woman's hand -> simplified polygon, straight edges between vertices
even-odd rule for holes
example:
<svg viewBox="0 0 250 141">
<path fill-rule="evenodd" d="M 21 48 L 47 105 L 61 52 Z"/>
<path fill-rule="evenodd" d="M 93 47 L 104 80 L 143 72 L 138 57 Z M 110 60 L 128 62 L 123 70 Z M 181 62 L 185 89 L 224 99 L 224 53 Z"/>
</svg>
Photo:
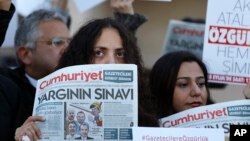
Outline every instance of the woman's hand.
<svg viewBox="0 0 250 141">
<path fill-rule="evenodd" d="M 22 141 L 23 136 L 27 136 L 30 140 L 31 141 L 36 141 L 42 137 L 40 129 L 38 127 L 35 122 L 38 121 L 44 122 L 45 121 L 44 117 L 40 116 L 30 116 L 23 124 L 22 126 L 16 129 L 15 136 L 15 140 L 18 141 Z"/>
</svg>

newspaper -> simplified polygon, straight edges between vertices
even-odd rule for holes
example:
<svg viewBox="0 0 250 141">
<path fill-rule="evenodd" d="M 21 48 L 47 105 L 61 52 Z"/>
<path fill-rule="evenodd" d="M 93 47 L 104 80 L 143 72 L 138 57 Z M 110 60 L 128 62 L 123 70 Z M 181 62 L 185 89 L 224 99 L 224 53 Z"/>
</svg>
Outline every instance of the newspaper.
<svg viewBox="0 0 250 141">
<path fill-rule="evenodd" d="M 237 100 L 235 101 L 226 102 L 215 104 L 190 109 L 161 119 L 160 120 L 160 126 L 163 127 L 185 127 L 189 128 L 193 127 L 202 128 L 214 128 L 212 129 L 220 128 L 224 130 L 225 137 L 229 138 L 230 130 L 230 124 L 233 125 L 250 125 L 250 100 Z"/>
<path fill-rule="evenodd" d="M 132 140 L 132 127 L 138 125 L 138 109 L 137 66 L 129 64 L 110 64 L 108 65 L 83 65 L 68 67 L 58 70 L 51 74 L 39 80 L 38 81 L 34 106 L 33 115 L 40 115 L 45 117 L 46 121 L 37 123 L 42 133 L 42 140 L 51 140 L 56 141 L 81 139 L 83 137 L 87 139 L 98 140 Z"/>
</svg>

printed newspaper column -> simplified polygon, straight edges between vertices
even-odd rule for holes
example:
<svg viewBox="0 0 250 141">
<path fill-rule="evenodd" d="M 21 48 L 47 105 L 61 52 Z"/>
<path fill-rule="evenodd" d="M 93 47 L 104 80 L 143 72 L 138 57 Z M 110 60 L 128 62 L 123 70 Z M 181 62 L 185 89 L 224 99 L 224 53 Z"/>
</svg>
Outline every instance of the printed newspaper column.
<svg viewBox="0 0 250 141">
<path fill-rule="evenodd" d="M 204 44 L 203 57 L 203 61 L 207 64 L 209 72 L 209 80 L 213 82 L 226 83 L 244 84 L 249 82 L 250 70 L 250 32 L 250 10 L 249 6 L 250 0 L 208 0 L 207 12 L 205 33 Z"/>
<path fill-rule="evenodd" d="M 42 133 L 42 140 L 60 141 L 65 140 L 85 139 L 100 140 L 123 140 L 132 141 L 132 127 L 138 125 L 138 96 L 137 67 L 136 65 L 122 64 L 110 64 L 106 65 L 83 65 L 67 67 L 56 71 L 53 73 L 39 80 L 37 86 L 33 115 L 40 115 L 45 117 L 46 121 L 37 123 Z"/>
</svg>

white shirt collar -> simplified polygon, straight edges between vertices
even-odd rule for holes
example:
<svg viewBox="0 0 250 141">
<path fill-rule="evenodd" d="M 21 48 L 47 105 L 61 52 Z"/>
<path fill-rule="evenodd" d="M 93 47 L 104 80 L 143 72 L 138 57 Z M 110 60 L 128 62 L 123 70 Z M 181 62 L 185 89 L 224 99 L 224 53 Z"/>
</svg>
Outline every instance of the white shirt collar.
<svg viewBox="0 0 250 141">
<path fill-rule="evenodd" d="M 86 137 L 82 137 L 81 135 L 81 139 L 86 140 L 88 138 Z"/>
<path fill-rule="evenodd" d="M 34 86 L 36 89 L 37 84 L 37 80 L 33 78 L 26 73 L 25 74 L 26 78 L 28 79 L 32 86 Z"/>
</svg>

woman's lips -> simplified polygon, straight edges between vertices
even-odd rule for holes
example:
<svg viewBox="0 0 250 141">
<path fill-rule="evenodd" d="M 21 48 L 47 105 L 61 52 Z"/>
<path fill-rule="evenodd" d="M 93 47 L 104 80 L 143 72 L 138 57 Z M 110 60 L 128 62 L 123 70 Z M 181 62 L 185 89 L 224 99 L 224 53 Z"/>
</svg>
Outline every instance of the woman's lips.
<svg viewBox="0 0 250 141">
<path fill-rule="evenodd" d="M 200 102 L 193 102 L 188 104 L 192 107 L 198 107 L 202 105 L 202 103 Z"/>
</svg>

